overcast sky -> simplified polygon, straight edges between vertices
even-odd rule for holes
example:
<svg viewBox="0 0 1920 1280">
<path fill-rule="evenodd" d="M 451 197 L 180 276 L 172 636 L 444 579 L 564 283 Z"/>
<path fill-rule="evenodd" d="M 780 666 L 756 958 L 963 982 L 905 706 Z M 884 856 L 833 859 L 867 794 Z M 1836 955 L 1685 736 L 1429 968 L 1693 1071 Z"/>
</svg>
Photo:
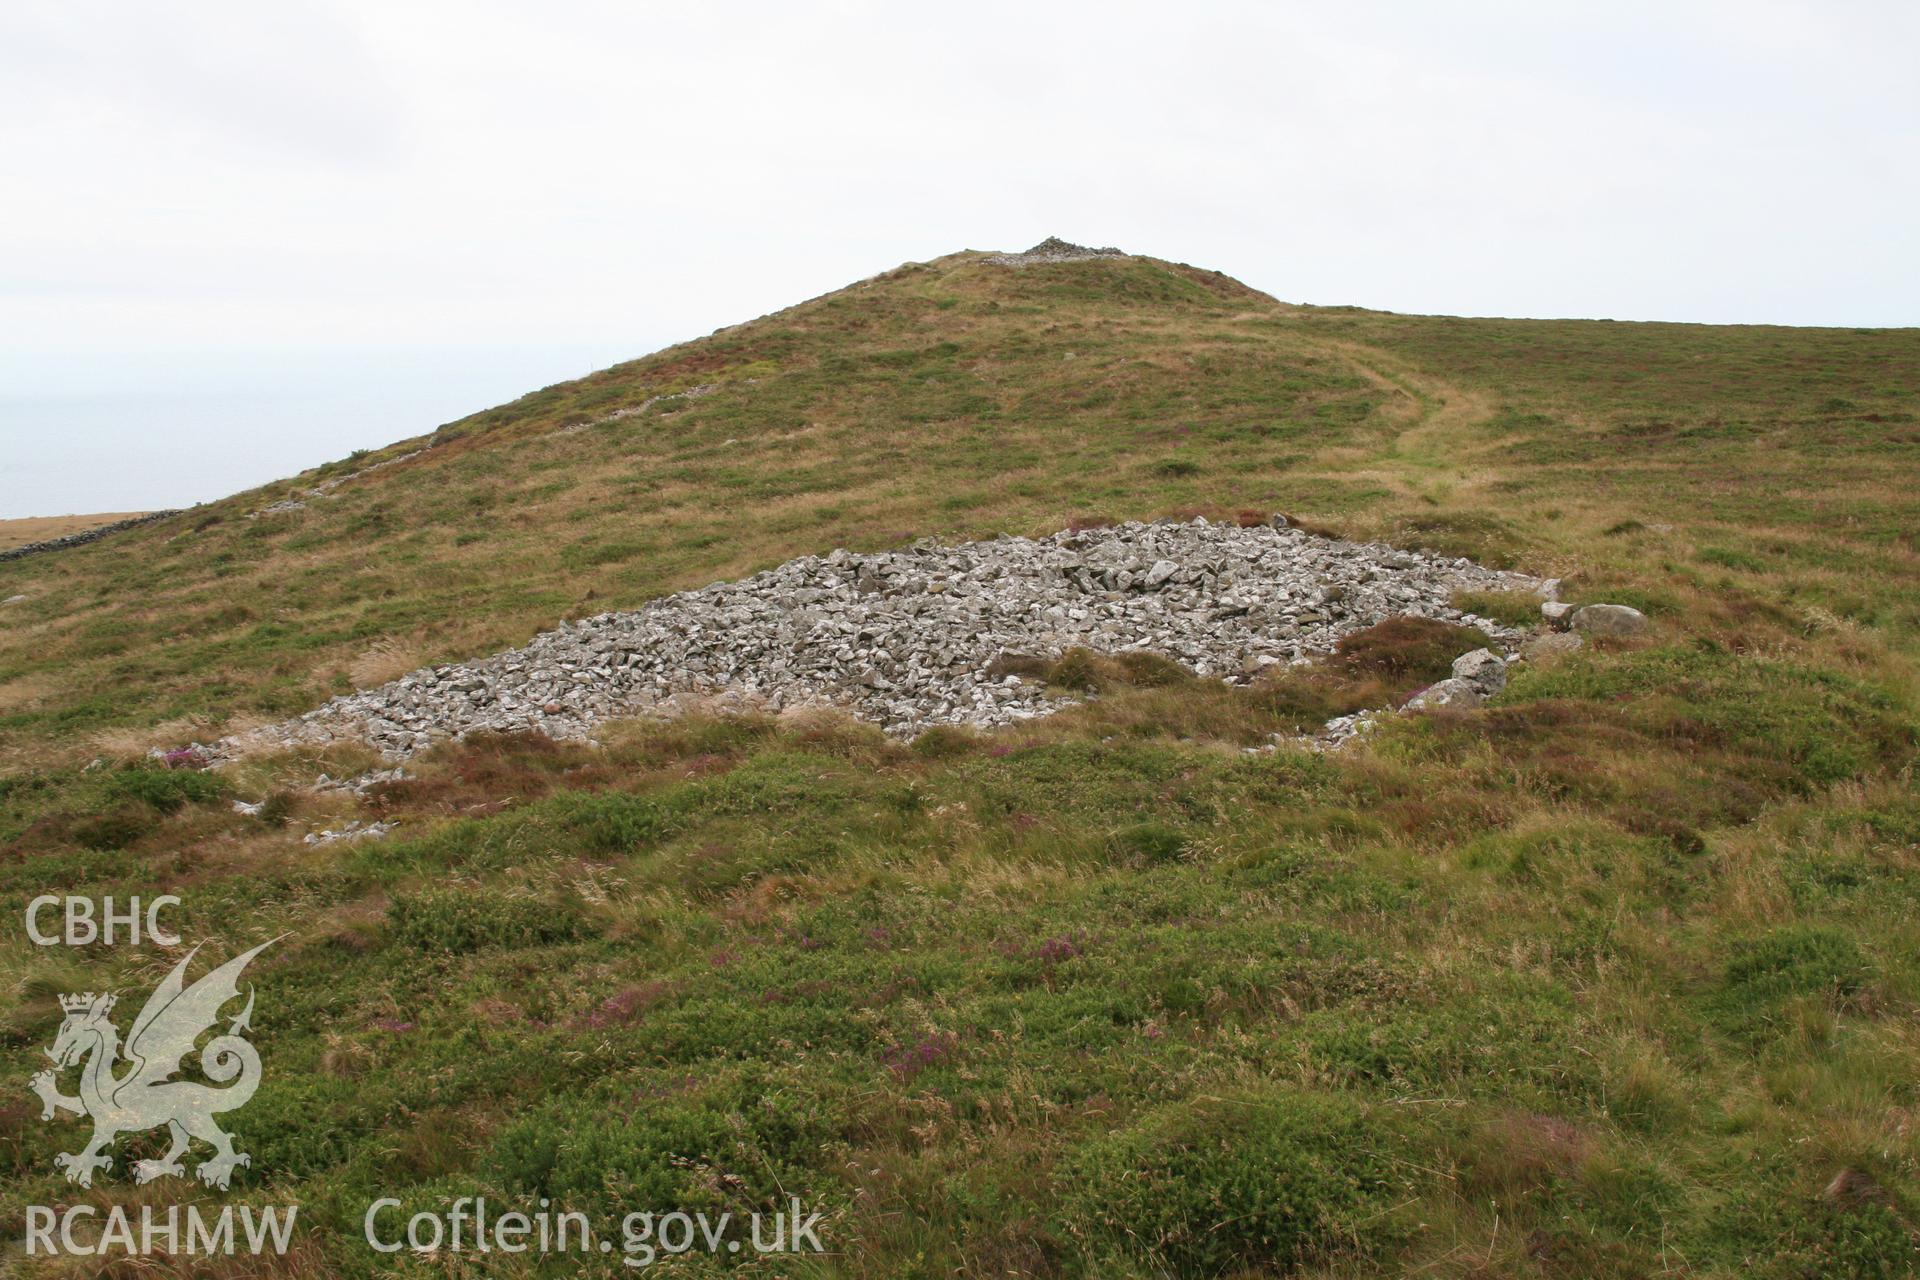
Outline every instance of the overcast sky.
<svg viewBox="0 0 1920 1280">
<path fill-rule="evenodd" d="M 427 428 L 520 391 L 775 309 L 899 263 L 965 248 L 1020 248 L 1050 234 L 1219 268 L 1287 300 L 1449 313 L 1811 324 L 1920 325 L 1920 7 L 1909 3 L 1372 3 L 990 4 L 570 2 L 6 0 L 0 32 L 0 516 L 184 504 Z"/>
</svg>

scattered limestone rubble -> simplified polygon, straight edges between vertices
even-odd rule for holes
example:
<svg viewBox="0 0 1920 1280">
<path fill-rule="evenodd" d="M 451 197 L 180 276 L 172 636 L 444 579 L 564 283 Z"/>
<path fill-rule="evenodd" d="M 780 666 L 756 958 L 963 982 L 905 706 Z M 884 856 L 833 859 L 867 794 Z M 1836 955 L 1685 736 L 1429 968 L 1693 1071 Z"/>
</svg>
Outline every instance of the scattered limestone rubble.
<svg viewBox="0 0 1920 1280">
<path fill-rule="evenodd" d="M 373 472 L 395 466 L 421 456 L 434 446 L 430 442 L 421 448 L 374 463 L 348 474 L 327 479 L 305 492 L 310 497 L 321 497 L 350 482 Z"/>
<path fill-rule="evenodd" d="M 310 845 L 322 845 L 373 838 L 382 838 L 395 828 L 396 823 L 385 821 L 367 823 L 357 820 L 351 820 L 344 827 L 337 829 L 327 829 L 309 833 L 303 837 L 303 843 Z"/>
<path fill-rule="evenodd" d="M 331 496 L 334 491 L 346 484 L 371 473 L 401 464 L 423 455 L 435 446 L 430 441 L 418 449 L 377 462 L 350 473 L 329 478 L 303 491 L 303 496 L 311 499 Z M 286 514 L 305 509 L 306 503 L 295 498 L 286 498 L 249 513 L 246 518 L 255 519 L 265 515 Z"/>
<path fill-rule="evenodd" d="M 307 503 L 294 499 L 283 499 L 253 512 L 248 513 L 247 519 L 256 519 L 262 516 L 280 514 L 289 514 L 306 508 Z"/>
<path fill-rule="evenodd" d="M 1281 734 L 1271 734 L 1268 746 L 1246 748 L 1248 754 L 1273 751 L 1282 746 L 1294 746 L 1316 751 L 1331 751 L 1341 749 L 1354 740 L 1372 731 L 1385 716 L 1392 714 L 1387 708 L 1372 708 L 1329 720 L 1314 734 L 1291 738 Z"/>
<path fill-rule="evenodd" d="M 993 265 L 1022 266 L 1038 263 L 1057 263 L 1107 257 L 1128 257 L 1125 252 L 1113 247 L 1095 249 L 1065 241 L 1057 237 L 1049 237 L 1028 250 L 1018 253 L 998 254 L 987 257 L 985 261 Z"/>
<path fill-rule="evenodd" d="M 1554 584 L 1456 559 L 1310 536 L 1276 518 L 1271 525 L 1246 528 L 1206 521 L 1134 523 L 1032 539 L 1012 536 L 949 546 L 926 540 L 899 551 L 802 557 L 746 579 L 665 597 L 632 612 L 602 614 L 538 635 L 528 646 L 469 663 L 421 669 L 384 686 L 341 696 L 293 721 L 224 740 L 206 753 L 224 759 L 251 750 L 359 738 L 400 759 L 444 738 L 481 730 L 539 730 L 555 738 L 579 739 L 612 716 L 672 713 L 692 704 L 767 711 L 837 705 L 907 737 L 939 724 L 1001 725 L 1049 713 L 1073 701 L 992 668 L 1002 655 L 1054 657 L 1078 645 L 1102 652 L 1153 651 L 1203 674 L 1242 682 L 1264 668 L 1328 653 L 1343 636 L 1401 614 L 1473 624 L 1511 648 L 1526 634 L 1451 607 L 1456 590 L 1526 589 L 1551 595 Z"/>
<path fill-rule="evenodd" d="M 332 792 L 349 792 L 357 795 L 364 794 L 377 784 L 401 781 L 409 776 L 402 768 L 394 767 L 389 769 L 373 770 L 353 778 L 335 779 L 322 772 L 309 789 L 317 793 Z"/>
<path fill-rule="evenodd" d="M 703 398 L 719 389 L 719 383 L 697 385 L 683 391 L 656 395 L 648 398 L 640 403 L 613 411 L 599 418 L 562 427 L 547 434 L 555 436 L 573 434 L 641 414 L 659 403 Z M 740 385 L 753 385 L 758 379 L 746 379 Z"/>
<path fill-rule="evenodd" d="M 361 796 L 376 784 L 401 780 L 409 776 L 399 767 L 370 771 L 350 779 L 333 779 L 323 772 L 308 789 L 316 793 L 336 792 Z M 358 820 L 353 820 L 339 830 L 322 830 L 310 833 L 304 837 L 304 844 L 315 845 L 371 838 L 383 838 L 397 825 L 391 822 L 364 823 Z M 250 802 L 236 798 L 232 803 L 232 811 L 243 816 L 260 816 L 265 809 L 266 801 Z"/>
</svg>

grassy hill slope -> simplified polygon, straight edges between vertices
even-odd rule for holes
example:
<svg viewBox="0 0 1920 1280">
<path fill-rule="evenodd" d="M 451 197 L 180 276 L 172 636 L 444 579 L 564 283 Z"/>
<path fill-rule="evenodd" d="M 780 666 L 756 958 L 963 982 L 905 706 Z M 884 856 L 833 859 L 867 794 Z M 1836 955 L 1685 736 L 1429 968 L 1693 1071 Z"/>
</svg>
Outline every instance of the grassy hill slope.
<svg viewBox="0 0 1920 1280">
<path fill-rule="evenodd" d="M 39 892 L 181 894 L 188 935 L 227 951 L 290 930 L 258 967 L 265 1086 L 232 1126 L 255 1158 L 240 1195 L 303 1202 L 316 1231 L 287 1270 L 376 1274 L 358 1219 L 372 1197 L 554 1199 L 611 1222 L 629 1208 L 742 1210 L 800 1195 L 829 1211 L 819 1275 L 1644 1275 L 1901 1274 L 1914 1261 L 1920 801 L 1913 784 L 1920 646 L 1920 333 L 1406 317 L 1279 304 L 1221 275 L 1137 257 L 1008 268 L 965 253 L 895 271 L 769 317 L 532 395 L 413 440 L 87 547 L 1 566 L 0 685 L 0 827 L 8 914 Z M 1642 606 L 1655 634 L 1528 669 L 1486 710 L 1402 719 L 1343 756 L 1245 755 L 1240 746 L 1432 675 L 1365 660 L 1239 692 L 1169 674 L 1097 670 L 1098 702 L 1004 734 L 932 734 L 909 748 L 830 718 L 626 725 L 600 750 L 513 738 L 447 748 L 365 797 L 303 789 L 374 763 L 346 748 L 201 774 L 141 763 L 143 749 L 303 710 L 334 692 L 518 643 L 547 625 L 816 552 L 1181 512 L 1279 511 L 1342 535 L 1385 538 L 1567 578 L 1567 595 Z M 148 953 L 41 951 L 7 934 L 5 1068 L 24 1082 L 59 1023 L 56 991 L 149 986 L 163 966 Z M 50 1162 L 78 1133 L 8 1103 L 3 1219 L 67 1193 Z M 402 824 L 387 840 L 308 847 L 302 832 L 380 816 Z M 92 1197 L 134 1197 L 122 1167 Z"/>
</svg>

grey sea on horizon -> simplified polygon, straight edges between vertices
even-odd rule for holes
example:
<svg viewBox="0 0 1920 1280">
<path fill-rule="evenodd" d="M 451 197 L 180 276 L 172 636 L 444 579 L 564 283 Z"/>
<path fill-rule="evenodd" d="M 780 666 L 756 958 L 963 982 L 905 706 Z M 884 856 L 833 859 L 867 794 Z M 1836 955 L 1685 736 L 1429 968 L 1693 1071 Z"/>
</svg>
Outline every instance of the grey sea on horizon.
<svg viewBox="0 0 1920 1280">
<path fill-rule="evenodd" d="M 439 425 L 654 349 L 660 343 L 639 341 L 616 350 L 600 343 L 530 348 L 475 347 L 418 349 L 144 353 L 96 360 L 41 358 L 18 352 L 0 355 L 0 518 L 185 507 L 231 495 L 346 455 L 431 431 Z"/>
</svg>

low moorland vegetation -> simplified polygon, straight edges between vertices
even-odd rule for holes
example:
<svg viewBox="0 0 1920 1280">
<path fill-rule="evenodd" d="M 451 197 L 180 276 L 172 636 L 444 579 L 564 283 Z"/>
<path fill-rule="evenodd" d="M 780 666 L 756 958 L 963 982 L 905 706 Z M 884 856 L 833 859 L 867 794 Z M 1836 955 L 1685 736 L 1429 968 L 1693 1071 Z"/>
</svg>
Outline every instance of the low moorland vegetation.
<svg viewBox="0 0 1920 1280">
<path fill-rule="evenodd" d="M 1920 740 L 1920 332 L 1445 319 L 1281 305 L 1220 275 L 1134 257 L 1007 269 L 955 254 L 520 400 L 413 440 L 86 547 L 1 566 L 0 695 L 0 950 L 11 1000 L 0 1025 L 0 1227 L 17 1241 L 26 1204 L 152 1201 L 124 1172 L 165 1138 L 126 1139 L 114 1172 L 81 1193 L 53 1167 L 79 1122 L 46 1123 L 27 1088 L 74 989 L 149 990 L 178 952 L 32 947 L 17 924 L 37 894 L 181 896 L 180 932 L 222 956 L 285 933 L 253 968 L 265 1084 L 231 1126 L 253 1158 L 227 1199 L 302 1203 L 302 1250 L 275 1264 L 283 1274 L 544 1275 L 538 1263 L 375 1256 L 357 1241 L 368 1201 L 554 1200 L 609 1226 L 631 1208 L 749 1212 L 800 1198 L 825 1210 L 827 1256 L 802 1263 L 684 1257 L 672 1270 L 832 1276 L 1902 1276 L 1920 1255 L 1920 796 L 1912 771 Z M 1315 664 L 1230 688 L 1149 657 L 1006 658 L 1006 671 L 1089 697 L 1061 715 L 991 734 L 946 728 L 906 744 L 832 714 L 621 723 L 596 746 L 512 735 L 440 747 L 364 793 L 309 789 L 381 764 L 355 747 L 253 758 L 214 772 L 169 767 L 146 752 L 304 710 L 336 692 L 521 642 L 543 627 L 820 551 L 1183 513 L 1255 520 L 1276 509 L 1315 530 L 1431 548 L 1566 579 L 1565 596 L 1638 606 L 1651 633 L 1525 664 L 1486 708 L 1393 717 L 1343 753 L 1257 749 L 1353 710 L 1399 704 L 1483 639 L 1465 629 L 1397 619 Z M 1460 602 L 1495 621 L 1524 622 L 1535 602 L 1493 595 Z M 309 845 L 309 831 L 393 821 L 387 838 Z"/>
</svg>

